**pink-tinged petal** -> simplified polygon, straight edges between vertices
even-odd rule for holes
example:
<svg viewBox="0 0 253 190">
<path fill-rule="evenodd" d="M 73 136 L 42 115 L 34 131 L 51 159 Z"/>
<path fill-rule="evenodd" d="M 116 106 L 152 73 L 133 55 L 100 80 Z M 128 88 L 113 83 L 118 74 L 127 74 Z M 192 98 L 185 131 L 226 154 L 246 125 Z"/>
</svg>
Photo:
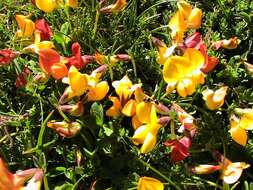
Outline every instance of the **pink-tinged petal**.
<svg viewBox="0 0 253 190">
<path fill-rule="evenodd" d="M 16 87 L 19 88 L 23 87 L 27 84 L 27 80 L 26 80 L 28 76 L 32 73 L 30 69 L 26 66 L 25 67 L 21 73 L 17 76 L 15 83 Z"/>
<path fill-rule="evenodd" d="M 200 33 L 199 32 L 195 32 L 195 33 L 185 39 L 184 43 L 187 48 L 192 48 L 199 49 L 202 42 L 202 37 Z"/>
<path fill-rule="evenodd" d="M 191 139 L 187 137 L 184 137 L 179 140 L 171 140 L 164 142 L 164 145 L 167 146 L 172 147 L 171 158 L 173 161 L 178 162 L 183 160 L 190 155 L 189 152 L 189 148 L 191 145 Z"/>
</svg>

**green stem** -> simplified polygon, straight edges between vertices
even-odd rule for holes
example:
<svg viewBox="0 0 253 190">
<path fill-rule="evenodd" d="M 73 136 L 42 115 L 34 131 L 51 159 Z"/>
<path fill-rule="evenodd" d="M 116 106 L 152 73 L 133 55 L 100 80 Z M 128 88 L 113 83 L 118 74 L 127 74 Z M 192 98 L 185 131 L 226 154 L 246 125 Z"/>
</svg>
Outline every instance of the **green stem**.
<svg viewBox="0 0 253 190">
<path fill-rule="evenodd" d="M 210 185 L 211 186 L 213 186 L 220 189 L 224 189 L 222 187 L 215 183 L 211 181 L 200 178 L 196 176 L 191 177 L 196 180 L 204 182 Z"/>
<path fill-rule="evenodd" d="M 51 190 L 49 188 L 48 181 L 46 176 L 43 177 L 44 185 L 44 189 L 47 190 Z"/>
<path fill-rule="evenodd" d="M 96 12 L 96 14 L 95 21 L 93 30 L 93 34 L 92 39 L 94 40 L 96 36 L 98 25 L 98 20 L 99 22 L 100 13 L 98 9 Z"/>
<path fill-rule="evenodd" d="M 80 177 L 76 183 L 74 185 L 71 190 L 75 190 L 77 187 L 77 186 L 81 181 L 81 179 L 82 181 L 84 177 L 85 179 L 86 175 L 85 173 L 84 175 Z"/>
<path fill-rule="evenodd" d="M 145 166 L 152 170 L 152 171 L 160 176 L 164 179 L 171 185 L 172 185 L 175 189 L 180 190 L 182 189 L 178 186 L 170 179 L 159 171 L 144 161 L 139 158 L 138 157 L 138 161 L 144 165 Z"/>
</svg>

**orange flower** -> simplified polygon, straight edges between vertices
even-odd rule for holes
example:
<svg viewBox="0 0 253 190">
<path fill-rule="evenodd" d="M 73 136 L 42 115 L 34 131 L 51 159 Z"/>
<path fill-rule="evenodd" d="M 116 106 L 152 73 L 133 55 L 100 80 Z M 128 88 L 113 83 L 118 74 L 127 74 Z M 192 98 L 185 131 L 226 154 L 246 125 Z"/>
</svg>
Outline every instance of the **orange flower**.
<svg viewBox="0 0 253 190">
<path fill-rule="evenodd" d="M 111 13 L 116 13 L 121 11 L 125 8 L 127 3 L 126 0 L 117 0 L 114 4 L 104 7 L 100 9 L 100 12 Z"/>
<path fill-rule="evenodd" d="M 36 190 L 40 190 L 42 182 L 43 176 L 43 172 L 41 169 L 35 168 L 30 169 L 22 171 L 17 172 L 14 174 L 11 173 L 5 165 L 1 157 L 0 160 L 0 171 L 1 175 L 0 180 L 0 189 L 3 190 L 19 190 L 23 189 Z M 26 183 L 26 187 L 25 185 Z"/>
<path fill-rule="evenodd" d="M 32 37 L 35 30 L 35 23 L 31 20 L 29 19 L 30 15 L 26 16 L 22 15 L 16 15 L 15 17 L 19 27 L 19 30 L 17 32 L 17 36 L 20 37 Z"/>
<path fill-rule="evenodd" d="M 224 101 L 228 87 L 227 86 L 223 86 L 225 87 L 222 87 L 215 91 L 208 89 L 207 89 L 202 92 L 203 98 L 205 101 L 207 106 L 210 110 L 214 110 L 220 108 L 224 103 Z"/>
<path fill-rule="evenodd" d="M 240 42 L 240 40 L 236 37 L 234 37 L 227 40 L 227 39 L 217 41 L 212 44 L 212 48 L 215 50 L 217 50 L 221 48 L 222 47 L 226 49 L 236 49 L 238 45 Z"/>
<path fill-rule="evenodd" d="M 138 184 L 137 190 L 163 190 L 164 188 L 164 187 L 163 183 L 158 180 L 154 178 L 148 177 L 140 177 Z"/>
</svg>

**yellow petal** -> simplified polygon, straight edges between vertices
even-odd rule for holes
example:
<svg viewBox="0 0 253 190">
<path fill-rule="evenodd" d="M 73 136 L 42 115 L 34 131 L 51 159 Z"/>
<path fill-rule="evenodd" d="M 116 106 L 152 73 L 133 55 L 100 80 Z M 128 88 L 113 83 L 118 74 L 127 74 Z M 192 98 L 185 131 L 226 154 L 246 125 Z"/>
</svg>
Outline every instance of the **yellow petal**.
<svg viewBox="0 0 253 190">
<path fill-rule="evenodd" d="M 126 76 L 125 76 L 119 81 L 114 81 L 112 84 L 113 88 L 114 87 L 116 92 L 120 98 L 121 99 L 127 100 L 132 94 L 133 92 L 132 88 L 131 88 L 133 85 L 130 79 Z"/>
<path fill-rule="evenodd" d="M 188 66 L 189 68 L 191 64 L 190 62 L 187 58 L 180 56 L 171 56 L 165 63 L 163 69 L 163 76 L 164 80 L 168 83 L 176 83 L 181 79 L 185 77 L 187 73 L 185 73 L 184 68 L 186 71 Z"/>
<path fill-rule="evenodd" d="M 159 54 L 158 55 L 157 61 L 158 63 L 163 65 L 167 60 L 173 53 L 176 47 L 177 47 L 176 45 L 172 45 L 172 46 L 168 48 L 169 47 L 158 47 Z"/>
<path fill-rule="evenodd" d="M 244 113 L 241 118 L 240 125 L 243 129 L 250 130 L 252 130 L 253 128 L 253 110 L 250 110 L 252 111 L 248 113 Z"/>
<path fill-rule="evenodd" d="M 246 130 L 240 127 L 239 123 L 240 123 L 239 119 L 234 116 L 232 116 L 230 120 L 230 129 L 229 131 L 233 140 L 239 144 L 243 146 L 246 146 L 247 140 L 248 138 Z"/>
<path fill-rule="evenodd" d="M 142 102 L 138 104 L 137 103 L 136 110 L 136 114 L 140 122 L 141 121 L 143 123 L 149 123 L 151 118 L 151 114 L 150 116 L 151 112 L 152 104 L 151 102 Z"/>
<path fill-rule="evenodd" d="M 199 29 L 201 25 L 202 15 L 202 11 L 198 8 L 194 8 L 191 12 L 188 18 L 187 27 L 193 29 Z"/>
<path fill-rule="evenodd" d="M 78 0 L 66 0 L 65 6 L 66 5 L 67 7 L 71 7 L 74 8 L 78 7 Z"/>
<path fill-rule="evenodd" d="M 49 13 L 55 10 L 57 7 L 58 6 L 55 0 L 36 0 L 35 2 L 37 7 L 41 10 L 47 13 Z"/>
<path fill-rule="evenodd" d="M 139 120 L 137 116 L 138 115 L 134 115 L 131 120 L 133 128 L 134 128 L 134 130 L 138 129 L 143 123 L 140 121 Z"/>
<path fill-rule="evenodd" d="M 130 100 L 126 103 L 121 111 L 124 115 L 130 117 L 134 115 L 136 111 L 136 101 L 132 99 Z"/>
<path fill-rule="evenodd" d="M 140 150 L 141 153 L 144 154 L 150 152 L 155 147 L 157 139 L 156 134 L 154 134 L 150 132 L 148 132 L 142 146 Z"/>
<path fill-rule="evenodd" d="M 68 76 L 69 80 L 69 84 L 71 88 L 71 89 L 75 95 L 76 96 L 80 96 L 84 94 L 87 89 L 88 80 L 87 79 L 85 75 L 80 73 L 74 66 L 71 66 L 69 70 Z"/>
<path fill-rule="evenodd" d="M 172 39 L 174 39 L 176 43 L 180 43 L 183 40 L 185 31 L 186 31 L 187 25 L 186 21 L 184 19 L 183 13 L 182 15 L 179 10 L 171 19 L 169 23 L 169 26 L 171 30 L 171 35 Z"/>
<path fill-rule="evenodd" d="M 177 90 L 178 94 L 182 97 L 186 97 L 187 96 L 187 92 L 185 86 L 185 85 L 181 80 L 177 85 Z"/>
<path fill-rule="evenodd" d="M 113 106 L 109 108 L 106 112 L 106 116 L 112 117 L 116 117 L 121 115 L 121 111 L 122 107 L 121 109 L 121 104 L 120 100 L 116 97 L 113 97 L 109 96 L 109 99 L 113 102 Z"/>
<path fill-rule="evenodd" d="M 205 59 L 201 52 L 193 48 L 187 48 L 183 56 L 184 57 L 188 59 L 191 63 L 190 67 L 187 71 L 190 73 L 194 72 L 195 70 L 200 69 L 202 68 L 205 62 Z"/>
<path fill-rule="evenodd" d="M 142 144 L 143 144 L 147 135 L 149 131 L 148 132 L 148 127 L 147 125 L 143 125 L 138 128 L 137 129 L 134 133 L 133 137 L 132 138 L 133 143 L 137 145 Z"/>
<path fill-rule="evenodd" d="M 97 101 L 101 100 L 105 97 L 109 90 L 109 86 L 107 82 L 105 81 L 103 81 L 99 83 L 94 87 L 89 88 L 88 96 L 88 100 L 91 101 Z"/>
<path fill-rule="evenodd" d="M 142 177 L 139 179 L 138 186 L 137 190 L 163 190 L 164 188 L 163 182 L 162 184 L 159 180 L 158 180 L 154 178 L 148 177 Z"/>
<path fill-rule="evenodd" d="M 137 87 L 135 91 L 134 90 L 134 94 L 136 102 L 138 102 L 138 103 L 143 101 L 145 97 L 145 95 L 142 89 L 140 88 L 142 87 Z"/>
<path fill-rule="evenodd" d="M 179 1 L 177 4 L 178 7 L 181 14 L 186 18 L 188 18 L 192 11 L 192 6 L 188 3 L 185 1 Z"/>
</svg>

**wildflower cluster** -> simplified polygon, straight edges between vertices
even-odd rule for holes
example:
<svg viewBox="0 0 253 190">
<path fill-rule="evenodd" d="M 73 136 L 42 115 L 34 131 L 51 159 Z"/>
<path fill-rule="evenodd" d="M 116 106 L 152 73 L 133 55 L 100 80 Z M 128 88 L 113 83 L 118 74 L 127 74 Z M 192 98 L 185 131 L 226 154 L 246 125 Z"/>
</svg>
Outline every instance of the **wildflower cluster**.
<svg viewBox="0 0 253 190">
<path fill-rule="evenodd" d="M 1 152 L 0 165 L 0 190 L 28 189 L 32 190 L 49 189 L 47 176 L 53 177 L 64 174 L 68 179 L 72 180 L 72 184 L 64 184 L 75 190 L 84 178 L 89 178 L 89 183 L 80 187 L 86 187 L 90 189 L 100 188 L 106 182 L 101 175 L 109 175 L 110 171 L 101 171 L 95 167 L 117 156 L 122 157 L 126 156 L 125 160 L 132 159 L 134 164 L 138 163 L 142 165 L 131 169 L 128 173 L 119 167 L 115 174 L 126 172 L 132 183 L 131 187 L 140 190 L 163 190 L 167 184 L 177 190 L 181 187 L 160 171 L 152 167 L 150 164 L 166 160 L 162 165 L 166 168 L 181 167 L 184 173 L 193 175 L 210 174 L 216 171 L 220 171 L 220 178 L 224 186 L 236 183 L 242 175 L 244 169 L 250 168 L 250 164 L 242 161 L 234 161 L 226 152 L 225 140 L 220 136 L 222 144 L 206 139 L 206 144 L 198 144 L 201 140 L 201 134 L 208 124 L 204 117 L 209 118 L 215 126 L 217 117 L 222 117 L 229 122 L 229 126 L 224 126 L 223 133 L 229 143 L 233 142 L 243 147 L 247 146 L 253 126 L 253 110 L 250 101 L 242 104 L 234 104 L 229 100 L 236 90 L 225 81 L 220 81 L 217 86 L 211 80 L 216 70 L 222 63 L 217 54 L 209 52 L 218 52 L 223 48 L 229 50 L 237 49 L 241 41 L 236 37 L 208 42 L 200 31 L 204 14 L 201 9 L 183 0 L 176 2 L 177 10 L 167 22 L 169 41 L 154 33 L 148 36 L 151 48 L 156 48 L 153 56 L 157 70 L 160 75 L 161 81 L 153 87 L 147 87 L 146 81 L 141 77 L 137 79 L 137 74 L 144 72 L 141 67 L 136 67 L 135 56 L 130 50 L 124 49 L 124 44 L 118 48 L 121 52 L 102 53 L 96 43 L 87 45 L 91 50 L 86 52 L 87 48 L 82 46 L 82 42 L 65 34 L 59 34 L 55 25 L 45 17 L 38 19 L 37 15 L 28 14 L 24 15 L 20 14 L 15 15 L 17 26 L 13 41 L 20 45 L 0 50 L 0 68 L 15 68 L 19 61 L 24 58 L 27 62 L 15 77 L 15 86 L 17 90 L 30 94 L 38 100 L 43 112 L 43 103 L 49 102 L 46 118 L 42 117 L 40 129 L 36 128 L 36 147 L 30 146 L 23 154 L 31 155 L 35 153 L 34 159 L 37 167 L 17 172 L 13 175 L 6 167 L 3 160 L 8 160 Z M 64 12 L 69 19 L 71 13 L 75 13 L 87 5 L 75 0 L 34 0 L 30 3 L 42 15 L 52 15 L 56 12 Z M 57 171 L 46 170 L 46 149 L 56 142 L 60 144 L 74 144 L 75 154 L 67 157 L 62 163 L 72 158 L 71 165 L 68 169 L 57 167 Z M 95 39 L 98 31 L 98 21 L 100 17 L 109 17 L 113 19 L 115 15 L 121 14 L 131 8 L 135 3 L 124 0 L 117 0 L 110 5 L 105 1 L 100 1 L 95 8 L 96 15 L 93 34 L 90 38 Z M 214 158 L 208 158 L 204 164 L 196 162 L 194 151 L 205 152 Z M 33 117 L 31 108 L 22 117 L 27 120 L 26 125 L 31 124 L 27 121 Z M 69 149 L 63 150 L 56 145 L 55 151 L 64 155 Z M 252 72 L 252 64 L 244 62 L 245 68 Z M 116 72 L 126 66 L 132 69 Z M 70 28 L 72 23 L 68 23 L 70 30 L 74 33 L 77 29 Z M 214 132 L 209 134 L 215 134 L 215 129 L 207 129 Z M 150 171 L 141 170 L 143 166 Z M 195 102 L 196 98 L 203 103 Z M 81 174 L 80 180 L 75 179 Z M 59 160 L 51 165 L 57 165 Z M 46 137 L 45 130 L 50 136 Z M 167 171 L 167 176 L 172 171 Z M 55 175 L 52 172 L 60 172 Z M 215 183 L 208 181 L 210 185 Z M 57 188 L 66 188 L 62 186 Z"/>
</svg>

